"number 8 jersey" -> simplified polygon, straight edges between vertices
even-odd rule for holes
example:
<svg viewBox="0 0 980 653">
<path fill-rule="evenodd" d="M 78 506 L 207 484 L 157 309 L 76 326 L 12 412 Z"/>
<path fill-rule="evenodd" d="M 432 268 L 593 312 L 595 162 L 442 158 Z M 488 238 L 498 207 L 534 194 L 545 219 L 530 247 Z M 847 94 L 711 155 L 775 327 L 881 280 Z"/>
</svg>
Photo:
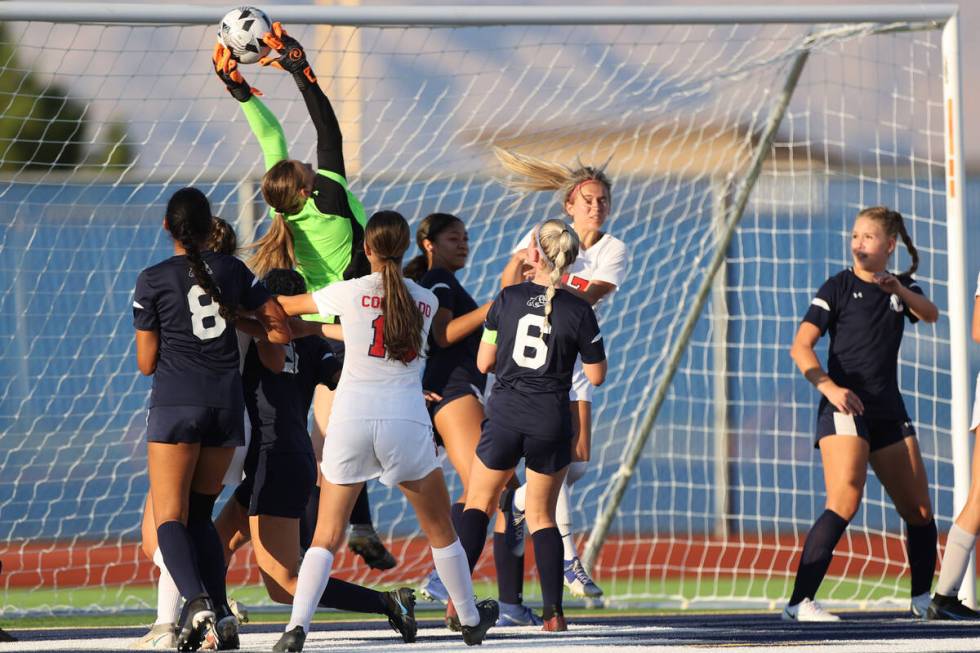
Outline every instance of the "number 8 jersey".
<svg viewBox="0 0 980 653">
<path fill-rule="evenodd" d="M 605 358 L 604 346 L 594 311 L 586 301 L 562 290 L 557 290 L 552 301 L 550 328 L 546 328 L 544 313 L 546 287 L 534 283 L 526 282 L 504 288 L 491 305 L 485 324 L 484 339 L 497 345 L 495 369 L 496 380 L 488 401 L 488 415 L 491 420 L 523 433 L 548 434 L 569 421 L 569 392 L 576 358 L 580 355 L 584 364 L 601 363 Z"/>
<path fill-rule="evenodd" d="M 133 303 L 134 325 L 137 330 L 160 332 L 159 358 L 155 372 L 149 406 L 206 406 L 218 408 L 240 407 L 243 400 L 236 329 L 219 315 L 219 307 L 196 282 L 186 256 L 178 255 L 143 270 L 137 280 Z M 269 293 L 241 261 L 235 257 L 203 251 L 202 257 L 221 293 L 224 303 L 251 311 L 261 307 L 270 297 Z"/>
</svg>

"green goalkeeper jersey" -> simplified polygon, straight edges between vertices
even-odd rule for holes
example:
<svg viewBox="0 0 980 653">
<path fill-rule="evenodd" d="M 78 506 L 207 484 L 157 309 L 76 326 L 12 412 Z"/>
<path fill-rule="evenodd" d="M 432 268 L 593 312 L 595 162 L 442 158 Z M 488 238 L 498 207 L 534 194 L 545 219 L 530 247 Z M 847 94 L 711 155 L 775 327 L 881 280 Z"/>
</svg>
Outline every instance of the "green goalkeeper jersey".
<svg viewBox="0 0 980 653">
<path fill-rule="evenodd" d="M 318 133 L 318 168 L 312 193 L 298 213 L 284 216 L 292 234 L 297 271 L 303 276 L 309 293 L 344 278 L 356 252 L 361 246 L 366 217 L 362 203 L 349 189 L 339 145 L 339 127 L 336 136 L 337 146 L 334 150 L 326 149 L 322 132 L 331 133 L 327 128 L 321 129 L 320 122 L 311 110 Z M 262 150 L 266 169 L 288 157 L 286 141 L 282 128 L 277 119 L 257 97 L 253 96 L 241 106 Z M 275 215 L 275 211 L 270 209 L 270 215 Z M 314 319 L 325 319 L 317 315 Z M 319 94 L 324 103 L 326 98 Z"/>
</svg>

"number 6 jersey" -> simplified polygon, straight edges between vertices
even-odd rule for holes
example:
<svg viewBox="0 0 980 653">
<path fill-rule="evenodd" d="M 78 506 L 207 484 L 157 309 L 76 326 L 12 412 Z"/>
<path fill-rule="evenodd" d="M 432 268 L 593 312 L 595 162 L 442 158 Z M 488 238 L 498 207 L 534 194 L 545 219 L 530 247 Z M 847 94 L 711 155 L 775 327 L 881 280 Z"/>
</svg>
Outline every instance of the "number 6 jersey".
<svg viewBox="0 0 980 653">
<path fill-rule="evenodd" d="M 149 407 L 185 405 L 224 408 L 240 407 L 243 400 L 236 329 L 219 315 L 219 307 L 196 282 L 186 256 L 177 255 L 141 271 L 137 280 L 133 303 L 134 325 L 137 330 L 160 332 L 159 358 L 154 375 Z M 224 304 L 252 311 L 263 305 L 271 296 L 241 261 L 235 257 L 202 251 L 202 257 L 221 293 Z"/>
<path fill-rule="evenodd" d="M 546 287 L 532 282 L 526 282 L 504 288 L 494 301 L 487 316 L 483 339 L 497 346 L 495 369 L 496 380 L 488 401 L 489 419 L 524 433 L 548 433 L 569 419 L 569 392 L 576 358 L 580 355 L 584 364 L 601 363 L 605 358 L 604 346 L 594 311 L 586 301 L 560 289 L 553 295 L 550 328 L 545 328 L 544 308 Z"/>
</svg>

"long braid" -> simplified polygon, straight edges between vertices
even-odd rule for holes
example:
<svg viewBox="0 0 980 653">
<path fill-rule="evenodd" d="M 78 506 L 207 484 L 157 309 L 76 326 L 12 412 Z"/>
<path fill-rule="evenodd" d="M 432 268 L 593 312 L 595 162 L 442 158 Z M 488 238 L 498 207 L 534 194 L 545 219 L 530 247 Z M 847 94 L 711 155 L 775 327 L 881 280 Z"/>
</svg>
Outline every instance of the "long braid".
<svg viewBox="0 0 980 653">
<path fill-rule="evenodd" d="M 577 258 L 579 251 L 579 239 L 575 232 L 561 220 L 552 219 L 545 222 L 536 231 L 537 244 L 540 251 L 551 267 L 545 298 L 544 314 L 547 326 L 551 324 L 552 302 L 562 277 L 567 269 Z"/>
<path fill-rule="evenodd" d="M 913 243 L 911 238 L 906 229 L 903 218 L 898 212 L 892 211 L 897 220 L 897 230 L 911 258 L 911 264 L 909 269 L 901 275 L 910 277 L 914 274 L 918 267 L 919 261 L 919 255 Z"/>
<path fill-rule="evenodd" d="M 179 190 L 173 195 L 168 203 L 166 214 L 167 227 L 173 237 L 184 249 L 195 281 L 219 307 L 219 315 L 227 321 L 235 321 L 238 312 L 232 307 L 227 306 L 222 303 L 221 291 L 211 274 L 201 255 L 200 246 L 206 242 L 213 224 L 210 205 L 205 195 L 196 188 L 187 187 Z"/>
</svg>

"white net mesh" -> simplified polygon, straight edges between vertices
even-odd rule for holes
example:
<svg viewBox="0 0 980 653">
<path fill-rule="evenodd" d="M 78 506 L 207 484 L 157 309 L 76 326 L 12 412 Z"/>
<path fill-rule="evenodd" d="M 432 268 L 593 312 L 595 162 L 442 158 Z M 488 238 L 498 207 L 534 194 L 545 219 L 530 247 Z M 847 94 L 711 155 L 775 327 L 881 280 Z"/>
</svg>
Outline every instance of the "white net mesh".
<svg viewBox="0 0 980 653">
<path fill-rule="evenodd" d="M 431 211 L 455 212 L 467 223 L 472 250 L 461 280 L 479 302 L 491 298 L 510 250 L 532 223 L 561 213 L 554 196 L 513 199 L 490 152 L 493 144 L 565 162 L 610 163 L 614 208 L 607 227 L 632 250 L 629 277 L 601 313 L 610 357 L 609 379 L 594 400 L 593 462 L 573 493 L 578 528 L 585 537 L 630 431 L 644 410 L 712 253 L 717 212 L 740 182 L 790 64 L 815 32 L 813 50 L 731 248 L 724 271 L 724 304 L 711 302 L 696 330 L 594 573 L 610 598 L 620 601 L 774 601 L 788 596 L 801 538 L 824 506 L 822 474 L 813 442 L 817 394 L 796 371 L 786 351 L 812 294 L 828 276 L 849 264 L 848 233 L 857 210 L 884 203 L 902 212 L 922 259 L 917 278 L 942 311 L 947 307 L 941 68 L 938 30 L 874 33 L 876 26 L 831 30 L 826 26 L 749 25 L 624 27 L 319 28 L 286 25 L 317 57 L 315 68 L 341 119 L 352 185 L 370 211 L 394 207 L 415 222 Z M 130 298 L 138 270 L 168 255 L 168 239 L 160 228 L 164 200 L 181 185 L 198 185 L 247 242 L 264 215 L 255 181 L 263 174 L 260 152 L 239 110 L 209 69 L 214 27 L 14 23 L 5 24 L 0 44 L 0 275 L 4 281 L 0 359 L 0 548 L 4 610 L 135 607 L 149 599 L 150 566 L 137 550 L 146 480 L 143 429 L 148 386 L 133 364 Z M 870 479 L 863 507 L 848 532 L 822 591 L 833 600 L 857 602 L 907 597 L 901 523 L 877 482 Z M 900 358 L 900 384 L 917 428 L 937 507 L 950 505 L 948 327 L 942 323 L 909 328 Z M 371 487 L 376 525 L 402 564 L 387 575 L 368 574 L 348 556 L 339 563 L 339 577 L 382 583 L 421 577 L 430 563 L 413 516 L 399 496 Z M 314 159 L 314 133 L 292 80 L 281 72 L 246 66 L 244 72 L 282 122 L 293 158 Z M 257 582 L 255 566 L 240 553 L 230 580 Z M 727 453 L 715 446 L 717 406 L 727 410 Z M 728 507 L 717 506 L 718 468 L 727 470 Z M 532 569 L 526 587 L 532 601 L 538 592 Z"/>
</svg>

